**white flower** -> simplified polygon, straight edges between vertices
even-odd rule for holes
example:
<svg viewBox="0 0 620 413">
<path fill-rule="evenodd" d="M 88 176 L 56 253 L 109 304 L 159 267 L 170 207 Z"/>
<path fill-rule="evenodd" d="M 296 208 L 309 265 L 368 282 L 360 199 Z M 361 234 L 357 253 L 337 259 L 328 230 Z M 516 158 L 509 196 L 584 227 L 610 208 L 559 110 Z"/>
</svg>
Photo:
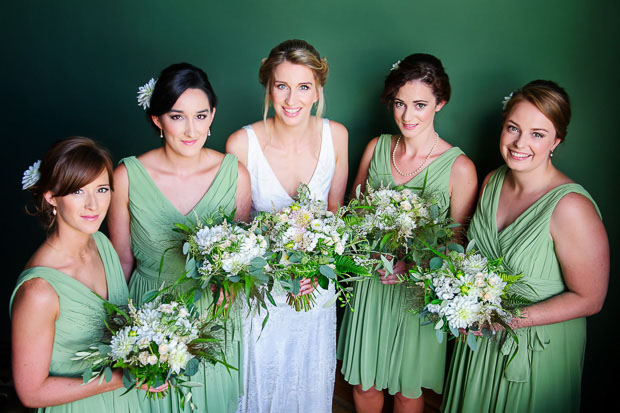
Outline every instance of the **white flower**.
<svg viewBox="0 0 620 413">
<path fill-rule="evenodd" d="M 398 70 L 400 66 L 401 60 L 397 60 L 396 62 L 392 64 L 390 71 Z"/>
<path fill-rule="evenodd" d="M 512 92 L 507 96 L 505 96 L 503 102 L 502 101 L 503 109 L 505 110 L 509 101 L 510 101 L 513 95 L 513 92 Z"/>
<path fill-rule="evenodd" d="M 160 312 L 164 313 L 169 314 L 173 312 L 173 306 L 170 304 L 161 304 L 158 309 Z"/>
<path fill-rule="evenodd" d="M 154 88 L 156 83 L 155 79 L 151 78 L 145 85 L 139 87 L 137 95 L 138 105 L 143 107 L 144 111 L 145 110 L 150 107 L 150 102 Z"/>
<path fill-rule="evenodd" d="M 158 359 L 156 355 L 150 355 L 148 358 L 148 363 L 152 365 L 155 365 L 157 363 Z"/>
<path fill-rule="evenodd" d="M 179 316 L 185 318 L 183 317 L 187 317 L 189 314 L 189 313 L 185 307 L 181 307 L 179 310 Z"/>
<path fill-rule="evenodd" d="M 148 364 L 149 354 L 149 352 L 145 351 L 139 353 L 138 359 L 142 365 L 144 365 Z"/>
<path fill-rule="evenodd" d="M 110 344 L 111 348 L 112 355 L 117 359 L 122 359 L 127 362 L 128 356 L 133 350 L 134 343 L 136 343 L 137 335 L 134 330 L 133 332 L 131 327 L 127 326 L 118 332 L 112 339 Z"/>
<path fill-rule="evenodd" d="M 464 329 L 469 327 L 478 320 L 478 314 L 480 306 L 475 298 L 457 296 L 450 302 L 448 304 L 445 310 L 445 315 L 450 325 L 454 328 L 462 328 Z"/>
<path fill-rule="evenodd" d="M 171 370 L 179 375 L 181 369 L 184 369 L 187 364 L 192 357 L 190 353 L 187 350 L 187 346 L 183 343 L 179 343 L 174 349 L 170 351 L 168 359 Z"/>
<path fill-rule="evenodd" d="M 25 171 L 24 171 L 22 179 L 22 190 L 29 188 L 36 184 L 40 178 L 40 174 L 39 170 L 41 162 L 42 161 L 38 160 L 36 162 Z"/>
<path fill-rule="evenodd" d="M 412 209 L 412 205 L 411 204 L 408 200 L 405 200 L 400 203 L 400 208 L 401 208 L 406 211 L 410 211 Z"/>
</svg>

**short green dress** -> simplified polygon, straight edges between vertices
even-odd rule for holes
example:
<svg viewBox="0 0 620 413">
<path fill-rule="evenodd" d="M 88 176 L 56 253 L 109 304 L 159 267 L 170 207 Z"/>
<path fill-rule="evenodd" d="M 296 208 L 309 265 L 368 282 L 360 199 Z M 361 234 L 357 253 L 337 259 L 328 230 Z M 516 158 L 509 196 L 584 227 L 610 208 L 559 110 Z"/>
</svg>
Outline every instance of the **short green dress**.
<svg viewBox="0 0 620 413">
<path fill-rule="evenodd" d="M 586 321 L 584 317 L 563 322 L 515 330 L 518 337 L 518 346 L 510 337 L 504 342 L 479 338 L 475 352 L 462 342 L 457 343 L 451 362 L 442 409 L 447 412 L 578 412 L 580 408 L 580 389 L 586 339 Z M 549 229 L 551 216 L 557 204 L 564 195 L 575 192 L 582 195 L 594 202 L 588 193 L 578 184 L 561 185 L 546 193 L 502 231 L 497 231 L 496 214 L 502 186 L 508 168 L 504 165 L 494 173 L 484 189 L 469 230 L 468 237 L 475 240 L 479 251 L 491 258 L 504 257 L 504 264 L 514 273 L 523 273 L 523 280 L 533 288 L 519 291 L 535 302 L 541 301 L 564 292 L 566 288 Z M 516 354 L 512 362 L 507 362 Z"/>
<path fill-rule="evenodd" d="M 445 365 L 446 341 L 439 345 L 432 325 L 421 326 L 422 319 L 407 311 L 408 298 L 406 288 L 400 285 L 384 285 L 377 278 L 354 285 L 353 311 L 345 310 L 338 342 L 338 358 L 342 360 L 342 372 L 346 381 L 353 385 L 361 385 L 365 391 L 373 387 L 379 390 L 387 389 L 390 394 L 400 393 L 407 398 L 419 398 L 422 394 L 422 388 L 428 388 L 438 393 L 442 391 Z M 440 210 L 448 215 L 450 206 L 449 183 L 452 166 L 457 157 L 464 153 L 454 146 L 442 154 L 404 186 L 411 188 L 422 187 L 428 169 L 426 192 L 431 193 L 438 199 Z M 378 141 L 369 168 L 369 180 L 374 187 L 385 186 L 395 186 L 391 171 L 390 158 L 391 135 L 383 134 Z"/>
<path fill-rule="evenodd" d="M 185 273 L 185 258 L 182 252 L 183 235 L 173 230 L 175 223 L 195 222 L 196 216 L 205 217 L 216 213 L 221 209 L 228 215 L 235 209 L 238 169 L 238 162 L 236 156 L 228 154 L 224 158 L 220 167 L 210 187 L 203 197 L 187 215 L 182 215 L 161 192 L 144 167 L 136 157 L 129 157 L 122 160 L 127 170 L 129 181 L 129 201 L 131 242 L 131 249 L 136 261 L 136 267 L 130 279 L 130 296 L 139 303 L 146 292 L 160 288 L 162 284 L 171 284 Z M 241 312 L 236 302 L 227 323 L 226 362 L 240 370 L 227 370 L 222 364 L 212 365 L 203 362 L 199 371 L 191 380 L 201 382 L 204 386 L 192 388 L 192 400 L 200 412 L 226 413 L 236 410 L 243 387 L 241 365 Z M 167 413 L 175 413 L 181 411 L 177 397 L 168 396 L 163 399 L 146 400 L 141 396 L 141 404 L 144 411 Z M 209 293 L 204 295 L 199 304 L 204 311 L 212 304 L 212 297 Z M 159 275 L 159 269 L 162 256 L 164 257 L 162 271 Z M 186 403 L 185 411 L 191 411 Z"/>
<path fill-rule="evenodd" d="M 11 297 L 9 311 L 11 312 L 14 296 L 23 283 L 31 279 L 40 278 L 48 282 L 56 292 L 59 300 L 60 314 L 55 323 L 54 343 L 49 371 L 49 376 L 76 377 L 81 378 L 82 374 L 88 367 L 88 363 L 70 360 L 76 352 L 86 350 L 90 345 L 99 341 L 104 333 L 106 312 L 103 306 L 103 301 L 91 290 L 83 284 L 65 273 L 50 267 L 32 267 L 21 273 Z M 109 412 L 139 412 L 138 393 L 134 390 L 124 395 L 125 389 L 121 388 L 116 390 L 103 393 L 61 405 L 37 409 L 37 412 L 56 413 Z M 128 290 L 118 256 L 109 240 L 101 232 L 93 234 L 105 270 L 109 302 L 118 305 L 127 304 Z"/>
</svg>

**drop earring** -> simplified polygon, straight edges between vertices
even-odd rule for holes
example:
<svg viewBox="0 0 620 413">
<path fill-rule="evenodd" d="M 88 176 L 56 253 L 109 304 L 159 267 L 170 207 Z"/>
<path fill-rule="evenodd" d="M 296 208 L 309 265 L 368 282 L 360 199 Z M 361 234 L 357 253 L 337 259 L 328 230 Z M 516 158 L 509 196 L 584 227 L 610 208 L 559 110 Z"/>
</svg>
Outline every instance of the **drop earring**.
<svg viewBox="0 0 620 413">
<path fill-rule="evenodd" d="M 55 207 L 53 207 L 52 213 L 55 217 L 57 214 L 57 212 Z"/>
<path fill-rule="evenodd" d="M 550 158 L 553 158 L 554 156 L 554 152 L 552 149 L 550 152 Z"/>
<path fill-rule="evenodd" d="M 160 138 L 163 139 L 163 130 L 164 129 L 160 128 Z"/>
<path fill-rule="evenodd" d="M 209 127 L 207 135 L 208 137 L 211 136 L 210 128 Z"/>
</svg>

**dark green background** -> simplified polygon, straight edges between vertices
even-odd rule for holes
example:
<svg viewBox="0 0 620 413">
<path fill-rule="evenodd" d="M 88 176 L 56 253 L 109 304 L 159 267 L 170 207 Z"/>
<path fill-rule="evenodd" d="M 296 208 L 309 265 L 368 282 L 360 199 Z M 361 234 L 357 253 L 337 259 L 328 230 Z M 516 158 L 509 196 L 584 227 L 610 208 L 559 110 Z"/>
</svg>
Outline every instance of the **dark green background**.
<svg viewBox="0 0 620 413">
<path fill-rule="evenodd" d="M 617 113 L 617 74 L 620 7 L 614 1 L 522 0 L 388 0 L 384 1 L 318 0 L 309 2 L 259 1 L 97 1 L 23 1 L 3 5 L 0 19 L 2 99 L 1 103 L 3 148 L 1 152 L 4 231 L 2 261 L 6 263 L 0 302 L 6 303 L 20 270 L 44 236 L 35 219 L 25 216 L 23 209 L 28 197 L 19 184 L 23 170 L 41 156 L 54 140 L 72 135 L 95 137 L 112 151 L 115 159 L 144 152 L 160 143 L 135 100 L 136 89 L 172 62 L 187 61 L 206 69 L 220 100 L 208 145 L 222 151 L 226 137 L 236 129 L 262 117 L 263 90 L 256 79 L 259 64 L 273 46 L 287 38 L 302 38 L 313 44 L 330 62 L 330 74 L 325 90 L 328 117 L 344 124 L 349 129 L 351 180 L 366 142 L 381 132 L 396 131 L 390 116 L 377 100 L 384 79 L 393 62 L 413 52 L 429 52 L 442 59 L 453 85 L 453 98 L 436 118 L 436 128 L 442 137 L 463 149 L 476 164 L 481 178 L 502 162 L 498 154 L 499 116 L 503 97 L 528 81 L 538 78 L 552 79 L 565 87 L 571 96 L 574 113 L 566 142 L 560 146 L 553 163 L 589 190 L 600 206 L 613 248 L 620 224 L 616 215 Z M 589 335 L 584 376 L 584 400 L 589 406 L 618 404 L 612 396 L 618 368 L 616 342 L 609 336 L 617 329 L 618 285 L 613 276 L 603 312 L 589 319 Z M 9 314 L 4 313 L 0 330 L 9 331 Z M 5 349 L 9 333 L 2 335 Z"/>
</svg>

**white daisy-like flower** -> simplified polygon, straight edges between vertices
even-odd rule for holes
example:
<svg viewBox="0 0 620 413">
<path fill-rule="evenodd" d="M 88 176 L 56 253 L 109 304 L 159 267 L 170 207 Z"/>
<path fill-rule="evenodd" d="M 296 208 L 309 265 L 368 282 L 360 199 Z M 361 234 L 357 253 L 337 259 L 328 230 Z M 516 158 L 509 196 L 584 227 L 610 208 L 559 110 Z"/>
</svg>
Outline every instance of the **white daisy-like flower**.
<svg viewBox="0 0 620 413">
<path fill-rule="evenodd" d="M 38 160 L 36 162 L 25 171 L 24 171 L 22 179 L 22 190 L 29 188 L 36 184 L 40 178 L 40 174 L 39 170 L 41 162 L 42 161 Z"/>
<path fill-rule="evenodd" d="M 187 350 L 187 346 L 183 343 L 179 343 L 176 347 L 169 352 L 169 356 L 168 360 L 170 367 L 172 371 L 179 374 L 182 368 L 183 370 L 187 364 L 192 357 L 192 356 Z"/>
<path fill-rule="evenodd" d="M 127 356 L 132 352 L 134 343 L 135 343 L 137 338 L 134 331 L 133 333 L 131 327 L 128 326 L 119 331 L 112 339 L 110 344 L 111 348 L 111 352 L 113 356 L 117 359 L 122 359 L 127 361 Z"/>
<path fill-rule="evenodd" d="M 502 101 L 503 109 L 505 110 L 508 103 L 511 99 L 513 95 L 513 93 L 512 91 L 509 95 L 505 96 L 503 102 Z"/>
<path fill-rule="evenodd" d="M 461 328 L 465 329 L 470 327 L 474 322 L 478 321 L 478 314 L 480 306 L 475 298 L 457 296 L 446 306 L 445 313 L 446 317 L 450 325 L 454 328 Z"/>
<path fill-rule="evenodd" d="M 150 107 L 150 102 L 154 88 L 156 84 L 156 80 L 152 78 L 144 85 L 139 87 L 137 95 L 138 105 L 143 107 L 144 111 L 145 110 Z"/>
<path fill-rule="evenodd" d="M 390 71 L 398 70 L 400 66 L 401 60 L 397 60 L 396 62 L 392 64 Z"/>
</svg>

